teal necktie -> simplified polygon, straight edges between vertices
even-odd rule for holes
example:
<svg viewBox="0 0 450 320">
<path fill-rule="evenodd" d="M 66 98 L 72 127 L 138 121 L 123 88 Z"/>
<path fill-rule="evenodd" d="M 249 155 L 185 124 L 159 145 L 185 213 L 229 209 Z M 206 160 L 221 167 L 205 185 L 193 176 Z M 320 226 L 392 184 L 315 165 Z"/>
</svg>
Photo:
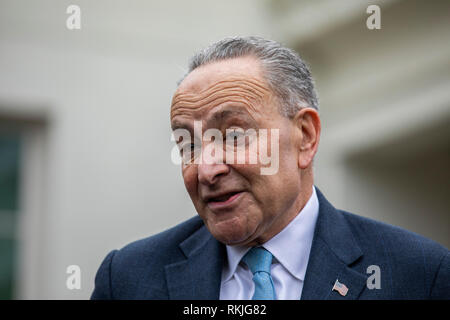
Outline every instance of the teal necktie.
<svg viewBox="0 0 450 320">
<path fill-rule="evenodd" d="M 250 249 L 242 259 L 242 260 L 249 268 L 253 274 L 253 281 L 255 285 L 255 289 L 254 294 L 252 298 L 254 300 L 274 300 L 276 299 L 274 286 L 272 278 L 270 273 L 270 269 L 272 261 L 272 254 L 268 251 L 262 247 L 254 247 Z"/>
</svg>

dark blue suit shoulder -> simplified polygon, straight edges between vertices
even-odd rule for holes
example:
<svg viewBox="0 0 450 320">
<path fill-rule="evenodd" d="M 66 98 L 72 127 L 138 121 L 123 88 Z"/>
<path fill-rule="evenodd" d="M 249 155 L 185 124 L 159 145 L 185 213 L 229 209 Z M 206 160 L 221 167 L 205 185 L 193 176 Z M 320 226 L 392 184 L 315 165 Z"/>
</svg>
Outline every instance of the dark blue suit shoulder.
<svg viewBox="0 0 450 320">
<path fill-rule="evenodd" d="M 353 233 L 358 241 L 371 246 L 372 249 L 374 244 L 381 244 L 380 242 L 390 247 L 390 250 L 405 254 L 413 254 L 417 251 L 423 252 L 424 251 L 434 255 L 438 254 L 440 259 L 444 254 L 448 253 L 448 249 L 436 242 L 423 236 L 397 226 L 392 225 L 365 217 L 357 215 L 341 210 L 339 210 L 351 226 Z"/>
<path fill-rule="evenodd" d="M 169 264 L 184 256 L 179 247 L 180 243 L 191 235 L 197 230 L 203 226 L 202 220 L 196 216 L 176 226 L 155 235 L 129 243 L 121 249 L 111 251 L 103 261 L 97 273 L 95 281 L 95 288 L 91 298 L 94 299 L 141 299 L 144 297 L 148 299 L 168 299 L 168 293 L 166 289 L 164 267 Z"/>
<path fill-rule="evenodd" d="M 115 258 L 115 262 L 122 259 L 127 262 L 148 256 L 151 256 L 151 260 L 163 263 L 169 263 L 165 257 L 170 257 L 177 256 L 182 253 L 177 246 L 197 230 L 203 226 L 203 222 L 197 215 L 169 229 L 151 236 L 129 243 L 121 249 L 116 252 Z"/>
<path fill-rule="evenodd" d="M 350 226 L 354 237 L 364 254 L 361 264 L 366 267 L 370 265 L 379 265 L 384 276 L 385 286 L 393 289 L 392 298 L 436 298 L 440 299 L 450 297 L 450 251 L 439 243 L 402 228 L 349 213 L 344 211 L 340 211 Z"/>
</svg>

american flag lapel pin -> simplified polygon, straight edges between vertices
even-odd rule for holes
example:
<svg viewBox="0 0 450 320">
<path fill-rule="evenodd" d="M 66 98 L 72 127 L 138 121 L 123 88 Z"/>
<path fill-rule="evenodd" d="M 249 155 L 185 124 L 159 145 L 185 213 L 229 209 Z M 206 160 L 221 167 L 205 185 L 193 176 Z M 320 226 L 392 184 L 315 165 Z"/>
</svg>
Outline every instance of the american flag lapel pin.
<svg viewBox="0 0 450 320">
<path fill-rule="evenodd" d="M 344 284 L 339 282 L 337 278 L 336 281 L 333 286 L 332 291 L 336 291 L 342 296 L 346 296 L 347 292 L 348 294 L 348 289 Z"/>
</svg>

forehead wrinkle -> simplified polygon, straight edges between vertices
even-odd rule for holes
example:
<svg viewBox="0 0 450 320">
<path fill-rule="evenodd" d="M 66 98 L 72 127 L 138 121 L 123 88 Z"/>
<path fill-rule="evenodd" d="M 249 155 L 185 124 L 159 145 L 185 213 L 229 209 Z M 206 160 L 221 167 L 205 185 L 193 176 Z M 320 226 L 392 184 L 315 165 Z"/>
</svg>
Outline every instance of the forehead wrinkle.
<svg viewBox="0 0 450 320">
<path fill-rule="evenodd" d="M 200 105 L 208 104 L 209 103 L 216 99 L 227 96 L 240 96 L 245 99 L 249 100 L 253 99 L 259 101 L 263 98 L 259 95 L 257 95 L 250 91 L 239 87 L 231 87 L 229 88 L 224 88 L 211 92 L 211 94 L 203 96 L 199 96 L 191 94 L 183 94 L 182 96 L 178 96 L 175 102 L 173 103 L 172 108 L 176 108 L 179 105 L 194 106 L 195 104 Z"/>
<path fill-rule="evenodd" d="M 223 101 L 236 99 L 254 109 L 253 103 L 262 101 L 270 92 L 260 81 L 255 79 L 243 80 L 238 78 L 219 81 L 197 94 L 191 93 L 176 93 L 172 100 L 171 117 L 172 118 L 181 112 L 188 111 L 195 109 L 200 111 L 205 107 L 209 107 L 213 102 L 213 106 L 223 102 Z"/>
<path fill-rule="evenodd" d="M 245 105 L 249 110 L 256 111 L 257 109 L 252 102 L 247 99 L 240 96 L 234 96 L 236 95 L 231 96 L 227 96 L 218 98 L 214 100 L 207 104 L 202 105 L 196 108 L 195 106 L 185 106 L 187 105 L 180 106 L 171 110 L 171 116 L 172 120 L 175 116 L 181 115 L 185 112 L 193 112 L 195 117 L 198 113 L 199 115 L 203 114 L 205 109 L 211 109 L 225 103 L 236 103 Z"/>
<path fill-rule="evenodd" d="M 254 91 L 244 86 L 229 85 L 224 87 L 214 87 L 208 92 L 199 95 L 197 94 L 179 94 L 174 97 L 172 105 L 172 109 L 177 108 L 180 104 L 191 107 L 195 107 L 195 105 L 202 105 L 207 104 L 216 99 L 225 95 L 234 95 L 241 96 L 246 99 L 250 101 L 252 99 L 259 101 L 263 100 L 264 95 Z"/>
<path fill-rule="evenodd" d="M 212 88 L 216 87 L 217 86 L 231 84 L 231 85 L 239 83 L 239 84 L 246 85 L 253 88 L 254 90 L 259 91 L 261 95 L 266 94 L 270 91 L 269 90 L 265 83 L 256 78 L 247 76 L 245 79 L 241 77 L 231 76 L 226 79 L 225 79 L 214 82 L 213 84 L 209 86 L 197 93 L 201 95 L 201 94 L 205 93 Z"/>
<path fill-rule="evenodd" d="M 180 92 L 175 94 L 172 100 L 172 107 L 176 107 L 174 106 L 181 101 L 190 102 L 197 102 L 207 98 L 212 95 L 218 92 L 229 89 L 233 89 L 239 91 L 245 91 L 252 96 L 261 98 L 269 93 L 269 90 L 259 81 L 255 79 L 251 80 L 244 80 L 237 78 L 235 79 L 222 80 L 215 83 L 211 86 L 203 90 L 198 93 L 186 93 Z"/>
</svg>

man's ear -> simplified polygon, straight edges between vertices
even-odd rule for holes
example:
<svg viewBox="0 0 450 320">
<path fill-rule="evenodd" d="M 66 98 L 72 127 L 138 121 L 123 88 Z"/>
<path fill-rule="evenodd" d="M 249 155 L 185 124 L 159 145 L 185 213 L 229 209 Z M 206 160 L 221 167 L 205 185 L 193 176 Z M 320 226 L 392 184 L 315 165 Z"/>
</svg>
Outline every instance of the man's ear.
<svg viewBox="0 0 450 320">
<path fill-rule="evenodd" d="M 297 127 L 299 134 L 298 146 L 299 150 L 298 162 L 299 168 L 305 169 L 311 164 L 314 157 L 317 151 L 320 137 L 321 128 L 321 124 L 319 115 L 317 110 L 312 108 L 301 108 L 297 113 L 293 119 Z"/>
</svg>

